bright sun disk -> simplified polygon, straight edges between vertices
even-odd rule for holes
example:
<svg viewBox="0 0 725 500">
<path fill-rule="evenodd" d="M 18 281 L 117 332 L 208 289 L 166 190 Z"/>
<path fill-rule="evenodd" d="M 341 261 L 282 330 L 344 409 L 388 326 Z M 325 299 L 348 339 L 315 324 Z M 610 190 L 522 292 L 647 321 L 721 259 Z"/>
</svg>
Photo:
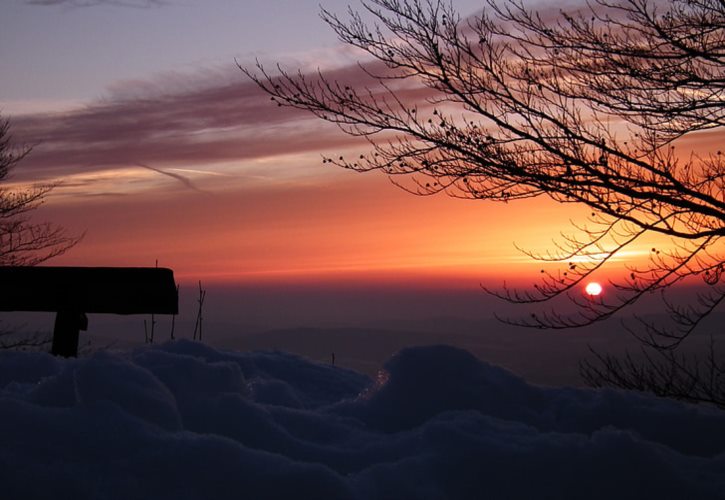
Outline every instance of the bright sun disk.
<svg viewBox="0 0 725 500">
<path fill-rule="evenodd" d="M 586 285 L 585 290 L 586 293 L 591 296 L 598 296 L 602 291 L 602 287 L 599 283 L 595 282 L 591 282 Z"/>
</svg>

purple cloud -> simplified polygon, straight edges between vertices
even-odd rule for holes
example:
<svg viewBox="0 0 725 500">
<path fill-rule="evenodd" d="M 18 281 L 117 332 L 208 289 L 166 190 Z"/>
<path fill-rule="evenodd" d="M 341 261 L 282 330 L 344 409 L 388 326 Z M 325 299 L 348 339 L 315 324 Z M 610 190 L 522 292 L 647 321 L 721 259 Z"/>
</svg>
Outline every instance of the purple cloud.
<svg viewBox="0 0 725 500">
<path fill-rule="evenodd" d="M 189 88 L 166 93 L 160 90 L 164 84 L 157 81 L 141 85 L 137 82 L 116 87 L 110 97 L 78 110 L 61 113 L 14 116 L 12 122 L 14 135 L 18 142 L 35 146 L 15 176 L 21 180 L 34 180 L 57 177 L 66 174 L 146 164 L 156 167 L 174 165 L 194 165 L 311 151 L 333 153 L 357 141 L 306 112 L 286 107 L 277 107 L 263 91 L 240 73 L 233 80 L 219 78 L 220 85 L 192 83 Z M 358 86 L 374 84 L 356 64 L 327 72 L 326 77 L 339 81 L 356 82 Z M 416 101 L 425 97 L 417 94 Z"/>
</svg>

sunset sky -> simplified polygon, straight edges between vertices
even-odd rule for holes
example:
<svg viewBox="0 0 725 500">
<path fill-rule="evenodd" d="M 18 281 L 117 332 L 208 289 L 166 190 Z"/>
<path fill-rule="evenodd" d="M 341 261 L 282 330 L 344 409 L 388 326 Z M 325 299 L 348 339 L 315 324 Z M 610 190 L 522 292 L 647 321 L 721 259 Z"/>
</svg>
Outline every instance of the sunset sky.
<svg viewBox="0 0 725 500">
<path fill-rule="evenodd" d="M 75 234 L 86 233 L 82 242 L 52 264 L 67 265 L 160 265 L 173 268 L 180 279 L 232 282 L 349 281 L 444 283 L 475 287 L 488 280 L 529 280 L 539 267 L 513 246 L 536 251 L 548 250 L 561 231 L 570 231 L 570 220 L 583 221 L 588 211 L 539 199 L 507 204 L 452 199 L 444 196 L 421 198 L 403 192 L 378 172 L 364 175 L 322 165 L 321 155 L 363 151 L 364 147 L 333 127 L 299 111 L 276 107 L 235 65 L 252 66 L 256 57 L 270 66 L 280 61 L 285 67 L 331 71 L 339 78 L 355 78 L 355 64 L 362 55 L 340 44 L 318 16 L 318 0 L 189 1 L 95 0 L 10 0 L 0 7 L 0 112 L 10 118 L 15 140 L 35 147 L 15 172 L 12 182 L 61 182 L 37 216 L 62 224 Z M 454 4 L 462 14 L 474 14 L 480 1 L 456 0 Z M 323 6 L 342 13 L 347 2 L 327 1 Z M 623 259 L 647 253 L 646 242 Z"/>
</svg>

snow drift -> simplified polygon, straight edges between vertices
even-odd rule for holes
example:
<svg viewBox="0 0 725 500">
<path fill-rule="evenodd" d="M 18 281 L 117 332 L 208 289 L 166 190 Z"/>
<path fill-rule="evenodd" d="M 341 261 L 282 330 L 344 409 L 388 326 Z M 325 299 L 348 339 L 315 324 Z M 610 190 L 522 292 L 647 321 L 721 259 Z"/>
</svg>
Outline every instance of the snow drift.
<svg viewBox="0 0 725 500">
<path fill-rule="evenodd" d="M 261 498 L 379 499 L 619 498 L 725 499 L 725 412 L 616 391 L 535 387 L 500 368 L 479 361 L 466 351 L 446 346 L 407 348 L 391 359 L 377 380 L 346 370 L 278 352 L 226 352 L 183 340 L 173 343 L 121 353 L 101 352 L 82 359 L 59 359 L 40 353 L 0 352 L 0 481 L 3 499 Z"/>
</svg>

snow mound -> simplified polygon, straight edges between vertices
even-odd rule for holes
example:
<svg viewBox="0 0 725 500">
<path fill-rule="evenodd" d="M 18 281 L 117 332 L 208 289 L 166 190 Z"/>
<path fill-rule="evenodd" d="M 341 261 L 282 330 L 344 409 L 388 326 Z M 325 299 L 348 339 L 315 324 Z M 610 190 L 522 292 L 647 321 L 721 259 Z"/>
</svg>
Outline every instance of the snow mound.
<svg viewBox="0 0 725 500">
<path fill-rule="evenodd" d="M 0 352 L 0 478 L 4 498 L 64 499 L 324 498 L 328 499 L 631 498 L 725 499 L 725 412 L 616 391 L 535 387 L 500 368 L 481 362 L 466 351 L 446 346 L 407 348 L 391 358 L 376 381 L 354 372 L 279 352 L 229 353 L 185 340 L 127 352 L 99 352 L 87 358 L 65 360 L 38 353 Z"/>
</svg>

